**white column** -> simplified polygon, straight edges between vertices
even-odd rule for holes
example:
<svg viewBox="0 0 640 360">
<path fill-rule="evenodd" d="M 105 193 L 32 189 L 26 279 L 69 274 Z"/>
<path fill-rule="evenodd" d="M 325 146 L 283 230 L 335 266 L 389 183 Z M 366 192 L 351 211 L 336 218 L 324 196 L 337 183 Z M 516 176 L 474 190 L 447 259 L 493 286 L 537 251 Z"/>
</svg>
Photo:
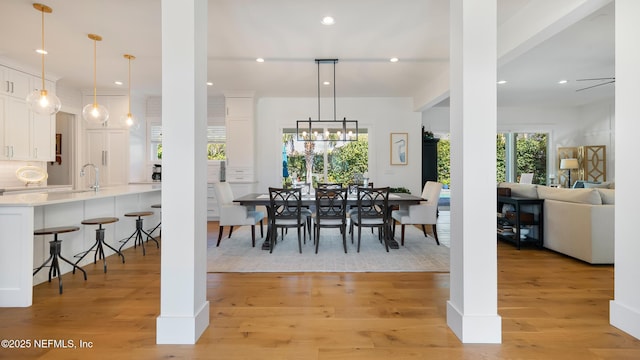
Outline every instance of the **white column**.
<svg viewBox="0 0 640 360">
<path fill-rule="evenodd" d="M 209 324 L 209 304 L 206 298 L 206 195 L 206 131 L 207 29 L 207 0 L 161 0 L 162 22 L 162 118 L 163 134 L 162 225 L 161 294 L 160 315 L 157 319 L 157 329 L 156 340 L 158 344 L 194 344 Z"/>
<path fill-rule="evenodd" d="M 495 225 L 496 193 L 495 178 L 496 174 L 495 143 L 497 125 L 496 81 L 496 0 L 451 0 L 450 5 L 451 120 L 451 273 L 450 299 L 447 304 L 447 323 L 463 343 L 501 343 L 501 319 L 497 312 L 497 252 Z"/>
<path fill-rule="evenodd" d="M 615 6 L 615 75 L 616 79 L 615 90 L 615 136 L 616 172 L 615 176 L 616 190 L 615 219 L 615 272 L 614 299 L 610 304 L 610 323 L 640 340 L 640 288 L 637 283 L 640 276 L 640 244 L 637 233 L 637 210 L 640 197 L 637 181 L 640 177 L 640 169 L 637 164 L 637 140 L 640 129 L 638 98 L 640 94 L 640 44 L 637 40 L 637 35 L 640 31 L 638 19 L 640 15 L 640 0 L 617 0 Z"/>
</svg>

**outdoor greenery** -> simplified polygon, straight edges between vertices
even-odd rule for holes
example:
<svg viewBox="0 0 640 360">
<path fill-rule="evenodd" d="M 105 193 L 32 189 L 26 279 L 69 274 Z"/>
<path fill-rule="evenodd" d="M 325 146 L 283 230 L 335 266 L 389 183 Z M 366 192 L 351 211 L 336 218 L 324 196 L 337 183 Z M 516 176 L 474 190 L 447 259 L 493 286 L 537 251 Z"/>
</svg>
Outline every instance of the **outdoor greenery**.
<svg viewBox="0 0 640 360">
<path fill-rule="evenodd" d="M 225 148 L 225 144 L 219 143 L 209 143 L 207 147 L 208 159 L 209 160 L 225 160 L 226 158 Z"/>
<path fill-rule="evenodd" d="M 450 187 L 450 141 L 447 139 L 441 139 L 437 144 L 437 155 L 438 177 L 438 181 L 447 187 Z"/>
<path fill-rule="evenodd" d="M 542 133 L 535 133 L 533 134 L 518 134 L 516 144 L 516 156 L 517 168 L 516 173 L 519 177 L 521 173 L 534 173 L 533 184 L 546 184 L 547 139 L 547 135 Z M 441 139 L 438 143 L 438 181 L 449 187 L 450 185 L 450 141 L 447 139 Z M 504 134 L 498 134 L 496 137 L 496 181 L 505 181 L 506 177 L 506 139 Z"/>
<path fill-rule="evenodd" d="M 534 133 L 532 134 L 517 134 L 516 139 L 516 172 L 518 179 L 521 174 L 526 173 L 534 173 L 533 183 L 546 185 L 547 151 L 547 135 L 543 133 Z M 496 175 L 496 180 L 500 182 L 506 181 L 506 139 L 505 134 L 498 134 L 496 138 L 496 158 L 497 162 Z"/>
<path fill-rule="evenodd" d="M 327 179 L 322 175 L 324 172 L 324 154 L 316 151 L 315 142 L 304 142 L 304 150 L 296 150 L 293 138 L 290 134 L 283 134 L 283 144 L 285 147 L 287 155 L 287 173 L 292 177 L 295 173 L 296 179 L 293 179 L 300 182 L 311 182 L 314 186 L 318 182 L 333 182 L 337 183 L 348 184 L 356 173 L 364 173 L 368 171 L 368 142 L 367 135 L 360 135 L 358 141 L 347 142 L 338 146 L 334 143 L 328 143 L 329 147 L 327 151 L 327 165 L 328 163 Z M 309 169 L 306 164 L 314 164 Z M 310 173 L 313 178 L 308 179 Z"/>
</svg>

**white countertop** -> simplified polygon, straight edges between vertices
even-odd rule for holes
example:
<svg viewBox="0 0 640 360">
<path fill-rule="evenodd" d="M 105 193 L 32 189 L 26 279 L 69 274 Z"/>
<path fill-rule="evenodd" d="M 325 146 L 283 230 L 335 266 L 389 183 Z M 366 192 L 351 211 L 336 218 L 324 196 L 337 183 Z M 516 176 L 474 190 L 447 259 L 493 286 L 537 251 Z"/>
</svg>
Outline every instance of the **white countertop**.
<svg viewBox="0 0 640 360">
<path fill-rule="evenodd" d="M 28 193 L 11 195 L 9 192 L 0 197 L 0 207 L 19 206 L 38 206 L 96 199 L 131 194 L 148 192 L 161 190 L 161 183 L 155 184 L 134 184 L 101 188 L 98 192 L 88 189 L 64 191 Z"/>
</svg>

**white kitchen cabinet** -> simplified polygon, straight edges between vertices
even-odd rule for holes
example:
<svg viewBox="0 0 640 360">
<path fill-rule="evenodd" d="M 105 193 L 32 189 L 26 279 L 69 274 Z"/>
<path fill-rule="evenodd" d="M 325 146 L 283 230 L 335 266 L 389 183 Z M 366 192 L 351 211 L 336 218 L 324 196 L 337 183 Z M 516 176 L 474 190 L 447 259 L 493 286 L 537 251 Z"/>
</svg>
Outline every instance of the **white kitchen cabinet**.
<svg viewBox="0 0 640 360">
<path fill-rule="evenodd" d="M 253 173 L 255 155 L 254 112 L 254 108 L 253 97 L 225 97 L 226 113 L 226 129 L 227 133 L 226 142 L 226 158 L 228 172 L 238 168 L 249 169 L 251 174 Z"/>
<path fill-rule="evenodd" d="M 32 117 L 32 146 L 31 159 L 38 161 L 55 161 L 55 136 L 56 128 L 55 130 L 56 123 L 55 116 L 39 115 L 34 113 Z"/>
<path fill-rule="evenodd" d="M 207 221 L 215 221 L 219 220 L 219 212 L 215 189 L 215 185 L 212 183 L 208 183 L 207 190 Z"/>
<path fill-rule="evenodd" d="M 1 116 L 3 117 L 2 123 L 3 135 L 4 140 L 2 158 L 8 160 L 31 160 L 30 154 L 32 141 L 31 132 L 31 113 L 26 103 L 25 99 L 20 99 L 7 96 L 2 96 L 4 110 Z"/>
<path fill-rule="evenodd" d="M 41 78 L 30 74 L 0 65 L 0 82 L 2 86 L 0 94 L 0 135 L 0 146 L 3 150 L 0 154 L 0 159 L 4 160 L 37 161 L 53 161 L 55 157 L 55 116 L 38 116 L 30 110 L 26 100 L 27 95 L 32 91 L 41 87 Z M 47 80 L 46 85 L 49 92 L 55 95 L 55 83 Z"/>
<path fill-rule="evenodd" d="M 104 106 L 107 110 L 109 114 L 109 119 L 104 124 L 96 124 L 85 122 L 86 129 L 126 129 L 126 126 L 122 120 L 128 114 L 128 97 L 125 95 L 98 95 L 96 97 L 98 104 Z M 93 94 L 85 94 L 83 97 L 83 101 L 82 108 L 88 104 L 93 104 L 94 100 Z"/>
<path fill-rule="evenodd" d="M 26 73 L 3 66 L 0 66 L 0 82 L 2 85 L 0 94 L 6 95 L 15 98 L 25 100 L 27 96 L 31 91 L 32 83 L 34 76 Z"/>
<path fill-rule="evenodd" d="M 129 155 L 129 132 L 126 130 L 86 130 L 86 145 L 87 163 L 91 163 L 97 166 L 100 172 L 100 186 L 105 186 L 124 185 L 128 183 Z M 86 176 L 85 185 L 87 187 L 93 184 L 93 180 L 91 176 Z"/>
</svg>

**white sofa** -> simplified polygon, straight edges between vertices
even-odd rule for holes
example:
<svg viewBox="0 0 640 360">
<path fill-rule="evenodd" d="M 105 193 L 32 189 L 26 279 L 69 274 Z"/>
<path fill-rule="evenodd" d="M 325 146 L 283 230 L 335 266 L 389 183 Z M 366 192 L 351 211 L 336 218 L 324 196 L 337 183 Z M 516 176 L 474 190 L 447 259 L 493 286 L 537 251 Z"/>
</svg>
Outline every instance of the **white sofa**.
<svg viewBox="0 0 640 360">
<path fill-rule="evenodd" d="M 593 264 L 614 264 L 614 224 L 615 190 L 607 188 L 591 188 L 577 189 L 555 188 L 538 185 L 507 183 L 498 183 L 498 187 L 507 187 L 511 189 L 511 196 L 544 199 L 544 247 Z"/>
</svg>

